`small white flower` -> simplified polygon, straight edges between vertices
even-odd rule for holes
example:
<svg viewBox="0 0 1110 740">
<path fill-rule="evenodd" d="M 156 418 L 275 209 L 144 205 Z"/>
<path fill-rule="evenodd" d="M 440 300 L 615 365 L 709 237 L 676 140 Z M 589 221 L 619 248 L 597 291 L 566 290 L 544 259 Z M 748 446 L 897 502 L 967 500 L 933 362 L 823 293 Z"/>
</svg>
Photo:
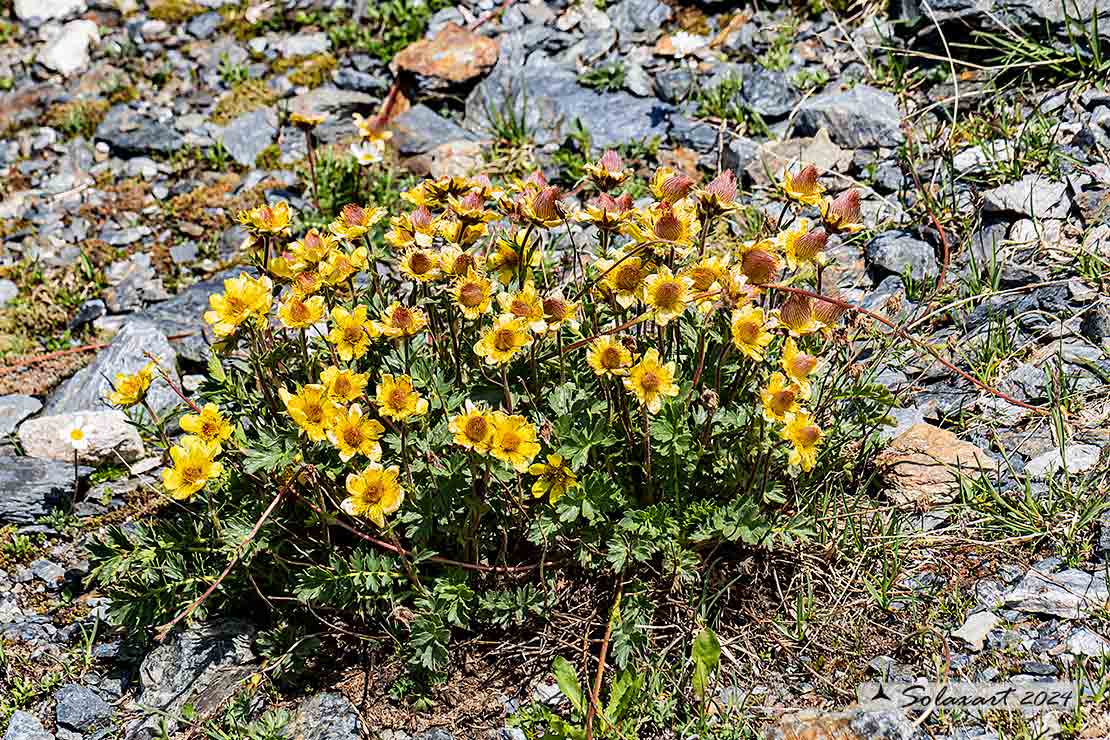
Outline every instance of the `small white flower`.
<svg viewBox="0 0 1110 740">
<path fill-rule="evenodd" d="M 381 162 L 384 158 L 384 141 L 367 141 L 350 145 L 350 149 L 351 153 L 360 165 L 364 166 Z"/>
<path fill-rule="evenodd" d="M 83 418 L 77 417 L 73 423 L 62 430 L 62 437 L 63 441 L 76 451 L 84 451 L 88 446 L 88 441 Z"/>
<path fill-rule="evenodd" d="M 706 37 L 694 34 L 684 31 L 679 31 L 671 36 L 671 44 L 676 58 L 681 59 L 690 54 L 706 46 L 707 42 Z"/>
</svg>

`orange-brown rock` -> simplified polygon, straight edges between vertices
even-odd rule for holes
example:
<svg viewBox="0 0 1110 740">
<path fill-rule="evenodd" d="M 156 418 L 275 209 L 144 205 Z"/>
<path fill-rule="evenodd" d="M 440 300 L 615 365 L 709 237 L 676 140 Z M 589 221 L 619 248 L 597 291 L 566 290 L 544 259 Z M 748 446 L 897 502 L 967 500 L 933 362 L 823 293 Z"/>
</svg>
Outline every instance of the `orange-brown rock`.
<svg viewBox="0 0 1110 740">
<path fill-rule="evenodd" d="M 882 480 L 891 496 L 897 501 L 927 508 L 931 502 L 952 492 L 958 485 L 959 474 L 978 475 L 980 470 L 991 471 L 996 465 L 984 451 L 975 445 L 961 440 L 953 433 L 926 423 L 917 423 L 894 439 L 891 443 L 876 459 L 876 465 Z"/>
<path fill-rule="evenodd" d="M 398 69 L 416 76 L 420 87 L 426 91 L 448 88 L 477 79 L 496 63 L 499 55 L 499 48 L 496 42 L 480 34 L 469 31 L 450 22 L 432 38 L 419 40 L 402 50 L 395 58 L 394 63 Z"/>
</svg>

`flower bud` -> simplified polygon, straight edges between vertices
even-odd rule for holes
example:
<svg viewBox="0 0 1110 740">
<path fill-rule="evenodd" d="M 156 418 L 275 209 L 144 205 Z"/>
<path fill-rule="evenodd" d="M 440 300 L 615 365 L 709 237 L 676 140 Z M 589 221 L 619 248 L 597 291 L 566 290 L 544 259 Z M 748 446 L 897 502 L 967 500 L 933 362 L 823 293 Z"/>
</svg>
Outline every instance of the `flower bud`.
<svg viewBox="0 0 1110 740">
<path fill-rule="evenodd" d="M 791 329 L 803 329 L 813 320 L 813 304 L 810 298 L 803 295 L 791 294 L 783 304 L 779 314 L 782 323 Z"/>
<path fill-rule="evenodd" d="M 617 173 L 622 169 L 623 163 L 619 154 L 614 150 L 611 149 L 604 152 L 598 163 L 598 166 L 611 173 Z"/>
<path fill-rule="evenodd" d="M 757 248 L 750 250 L 744 254 L 741 269 L 743 273 L 747 278 L 749 283 L 756 285 L 762 285 L 772 282 L 777 276 L 780 270 L 780 264 L 778 259 L 773 253 Z"/>
<path fill-rule="evenodd" d="M 859 191 L 855 189 L 849 189 L 839 195 L 829 203 L 826 214 L 826 222 L 836 228 L 857 223 L 860 219 L 860 203 L 861 197 Z"/>
<path fill-rule="evenodd" d="M 434 220 L 434 215 L 430 209 L 422 205 L 417 208 L 411 213 L 410 218 L 412 224 L 414 228 L 421 231 L 430 229 Z"/>
<path fill-rule="evenodd" d="M 706 190 L 717 197 L 725 205 L 731 204 L 737 195 L 737 184 L 736 179 L 731 169 L 726 169 L 706 186 Z"/>
<path fill-rule="evenodd" d="M 690 177 L 680 173 L 676 173 L 667 178 L 663 183 L 661 191 L 664 202 L 668 204 L 672 204 L 684 198 L 689 192 L 693 186 L 694 182 Z"/>
<path fill-rule="evenodd" d="M 817 193 L 817 185 L 818 171 L 815 165 L 810 164 L 805 167 L 796 175 L 791 180 L 792 185 L 794 190 L 800 194 L 805 195 L 811 195 Z"/>
<path fill-rule="evenodd" d="M 847 310 L 843 307 L 828 301 L 818 300 L 813 310 L 814 317 L 823 324 L 827 326 L 832 327 L 839 323 L 840 319 Z"/>
<path fill-rule="evenodd" d="M 795 242 L 794 247 L 797 260 L 801 262 L 808 262 L 812 261 L 827 247 L 828 235 L 825 230 L 821 228 L 817 228 L 809 231 Z"/>
<path fill-rule="evenodd" d="M 559 201 L 560 195 L 560 188 L 553 186 L 546 186 L 532 198 L 532 210 L 536 219 L 544 221 L 554 221 L 561 218 L 561 210 Z"/>
<path fill-rule="evenodd" d="M 678 218 L 668 206 L 664 205 L 660 207 L 662 213 L 655 222 L 653 230 L 655 236 L 659 239 L 669 241 L 676 241 L 682 238 L 683 232 L 683 227 L 681 222 Z"/>
</svg>

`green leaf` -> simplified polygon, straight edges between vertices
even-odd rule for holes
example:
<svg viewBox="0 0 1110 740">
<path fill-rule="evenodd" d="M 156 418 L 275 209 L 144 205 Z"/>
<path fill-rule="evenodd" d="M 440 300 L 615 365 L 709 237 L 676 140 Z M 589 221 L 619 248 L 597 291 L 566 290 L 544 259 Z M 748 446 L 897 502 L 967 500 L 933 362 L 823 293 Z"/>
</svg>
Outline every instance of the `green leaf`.
<svg viewBox="0 0 1110 740">
<path fill-rule="evenodd" d="M 693 688 L 696 696 L 702 700 L 708 684 L 710 675 L 718 666 L 720 657 L 720 645 L 717 637 L 713 631 L 707 627 L 698 634 L 693 643 L 691 656 L 694 663 Z"/>
<path fill-rule="evenodd" d="M 618 674 L 611 687 L 606 713 L 607 719 L 614 723 L 618 723 L 627 713 L 640 694 L 643 683 L 643 676 L 632 669 L 625 669 Z"/>
<path fill-rule="evenodd" d="M 579 713 L 584 713 L 586 709 L 585 702 L 574 668 L 565 658 L 559 656 L 554 659 L 553 670 L 557 684 L 562 693 Z"/>
</svg>

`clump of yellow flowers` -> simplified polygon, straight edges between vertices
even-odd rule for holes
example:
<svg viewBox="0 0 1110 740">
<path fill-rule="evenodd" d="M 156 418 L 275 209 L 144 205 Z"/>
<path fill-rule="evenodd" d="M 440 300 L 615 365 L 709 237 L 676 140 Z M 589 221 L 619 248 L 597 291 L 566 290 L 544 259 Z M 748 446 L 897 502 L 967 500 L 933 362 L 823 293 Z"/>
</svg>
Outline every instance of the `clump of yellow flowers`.
<svg viewBox="0 0 1110 740">
<path fill-rule="evenodd" d="M 485 176 L 427 179 L 401 194 L 406 208 L 391 214 L 371 203 L 348 203 L 328 225 L 298 230 L 297 214 L 282 202 L 239 213 L 254 248 L 254 268 L 226 281 L 203 317 L 214 335 L 217 362 L 241 374 L 247 395 L 234 410 L 207 403 L 179 421 L 186 436 L 172 448 L 163 484 L 173 497 L 186 500 L 241 465 L 259 431 L 297 449 L 286 465 L 312 466 L 312 480 L 331 509 L 393 531 L 395 517 L 425 516 L 455 504 L 433 498 L 448 490 L 459 499 L 462 537 L 475 538 L 486 511 L 524 524 L 533 498 L 555 506 L 598 476 L 616 477 L 645 501 L 653 501 L 666 474 L 681 495 L 677 460 L 653 460 L 653 449 L 685 427 L 702 455 L 731 455 L 729 435 L 741 430 L 769 451 L 756 458 L 788 475 L 815 470 L 825 434 L 822 349 L 835 338 L 843 304 L 822 291 L 829 244 L 862 229 L 858 191 L 827 195 L 815 167 L 789 167 L 781 180 L 782 219 L 743 239 L 735 217 L 741 206 L 736 178 L 727 170 L 703 182 L 664 166 L 651 174 L 643 200 L 624 190 L 637 179 L 618 153 L 609 150 L 590 165 L 573 198 L 539 172 L 498 185 Z M 355 156 L 376 161 L 387 139 L 365 120 Z M 150 384 L 141 374 L 118 382 L 113 404 L 134 403 Z M 245 412 L 238 433 L 230 420 Z"/>
</svg>

